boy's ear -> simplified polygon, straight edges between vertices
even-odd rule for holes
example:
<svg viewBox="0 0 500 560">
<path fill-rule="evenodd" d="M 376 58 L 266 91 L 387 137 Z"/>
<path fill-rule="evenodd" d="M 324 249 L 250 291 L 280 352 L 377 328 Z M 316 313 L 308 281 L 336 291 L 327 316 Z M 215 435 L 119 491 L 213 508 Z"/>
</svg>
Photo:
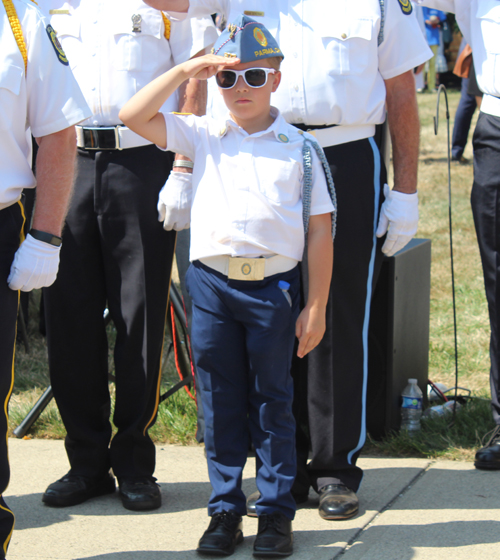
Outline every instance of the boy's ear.
<svg viewBox="0 0 500 560">
<path fill-rule="evenodd" d="M 272 75 L 273 79 L 273 83 L 272 92 L 273 93 L 277 90 L 279 85 L 281 81 L 281 71 L 278 70 L 275 74 Z"/>
</svg>

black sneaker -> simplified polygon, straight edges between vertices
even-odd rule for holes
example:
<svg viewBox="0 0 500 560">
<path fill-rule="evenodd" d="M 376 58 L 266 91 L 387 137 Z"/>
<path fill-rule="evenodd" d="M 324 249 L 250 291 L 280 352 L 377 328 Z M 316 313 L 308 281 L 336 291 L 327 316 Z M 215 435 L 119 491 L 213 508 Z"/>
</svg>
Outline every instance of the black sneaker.
<svg viewBox="0 0 500 560">
<path fill-rule="evenodd" d="M 160 488 L 153 477 L 149 478 L 119 478 L 119 493 L 123 506 L 127 509 L 135 511 L 144 511 L 158 509 L 161 505 L 162 501 Z"/>
<path fill-rule="evenodd" d="M 79 504 L 91 498 L 115 492 L 115 483 L 114 478 L 110 473 L 106 473 L 106 476 L 94 478 L 70 474 L 66 475 L 57 481 L 49 485 L 42 497 L 42 501 L 47 505 L 53 507 L 66 507 Z"/>
<path fill-rule="evenodd" d="M 493 431 L 488 433 L 485 437 L 491 434 L 490 438 L 484 447 L 483 447 L 476 452 L 474 465 L 477 469 L 488 470 L 500 470 L 500 426 L 497 426 Z"/>
<path fill-rule="evenodd" d="M 231 511 L 223 511 L 213 515 L 209 525 L 200 540 L 198 545 L 197 552 L 206 555 L 219 555 L 228 556 L 233 554 L 236 545 L 243 542 L 242 523 L 242 517 L 236 513 Z"/>
<path fill-rule="evenodd" d="M 275 512 L 271 514 L 261 514 L 258 518 L 258 531 L 253 550 L 254 557 L 285 557 L 291 555 L 293 551 L 293 541 L 292 524 L 290 519 L 280 512 Z"/>
</svg>

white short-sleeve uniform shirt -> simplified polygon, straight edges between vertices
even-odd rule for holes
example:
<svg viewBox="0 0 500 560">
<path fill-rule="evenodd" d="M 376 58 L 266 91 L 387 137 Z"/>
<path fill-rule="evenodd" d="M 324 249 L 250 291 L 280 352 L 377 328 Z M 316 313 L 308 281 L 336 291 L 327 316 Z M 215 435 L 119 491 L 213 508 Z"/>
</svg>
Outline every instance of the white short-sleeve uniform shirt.
<svg viewBox="0 0 500 560">
<path fill-rule="evenodd" d="M 193 173 L 193 202 L 191 214 L 191 239 L 190 260 L 219 255 L 250 257 L 281 255 L 301 261 L 304 248 L 304 231 L 302 213 L 303 144 L 305 138 L 297 129 L 286 122 L 275 108 L 271 110 L 275 120 L 267 130 L 249 135 L 229 117 L 220 121 L 209 117 L 184 116 L 166 113 L 167 149 L 184 154 L 195 162 Z M 332 212 L 333 207 L 321 163 L 313 148 L 313 183 L 311 197 L 311 216 Z"/>
<path fill-rule="evenodd" d="M 138 91 L 151 81 L 177 64 L 185 61 L 215 42 L 218 36 L 210 17 L 173 23 L 160 11 L 149 7 L 140 0 L 40 0 L 41 7 L 50 20 L 67 55 L 70 65 L 92 111 L 93 116 L 85 122 L 85 126 L 112 126 L 121 124 L 118 114 L 123 105 Z M 163 105 L 166 111 L 178 111 L 178 98 L 176 93 Z"/>
<path fill-rule="evenodd" d="M 476 76 L 479 88 L 485 93 L 481 106 L 481 111 L 490 114 L 500 117 L 500 0 L 425 0 L 422 4 L 455 13 L 457 22 L 466 40 L 472 48 Z"/>
<path fill-rule="evenodd" d="M 228 23 L 244 12 L 267 27 L 276 39 L 285 57 L 282 66 L 282 80 L 277 92 L 272 96 L 272 102 L 281 112 L 287 122 L 311 125 L 376 125 L 385 120 L 385 81 L 410 70 L 429 59 L 432 54 L 422 34 L 414 13 L 406 14 L 399 0 L 385 0 L 384 41 L 378 46 L 381 17 L 379 0 L 190 0 L 189 15 L 216 12 L 225 13 Z M 215 93 L 214 115 L 221 115 L 222 103 Z"/>
<path fill-rule="evenodd" d="M 68 65 L 61 61 L 62 57 L 49 37 L 46 27 L 35 4 L 27 0 L 14 0 L 14 4 L 21 26 L 27 50 L 27 72 L 25 72 L 24 60 L 14 36 L 2 1 L 0 5 L 0 204 L 0 209 L 6 208 L 19 200 L 23 189 L 34 187 L 36 182 L 30 167 L 31 153 L 31 138 L 29 128 L 35 137 L 42 137 L 69 127 L 81 121 L 91 115 L 89 109 Z"/>
</svg>

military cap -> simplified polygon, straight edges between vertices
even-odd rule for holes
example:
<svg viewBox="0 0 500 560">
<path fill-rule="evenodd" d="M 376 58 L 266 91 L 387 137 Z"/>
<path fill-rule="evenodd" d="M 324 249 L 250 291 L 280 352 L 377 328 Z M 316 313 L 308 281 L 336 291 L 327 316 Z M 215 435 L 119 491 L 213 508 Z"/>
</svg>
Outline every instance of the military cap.
<svg viewBox="0 0 500 560">
<path fill-rule="evenodd" d="M 215 44 L 212 53 L 218 55 L 230 58 L 239 58 L 242 63 L 253 62 L 272 57 L 277 57 L 285 58 L 276 41 L 264 25 L 256 21 L 245 15 L 240 15 L 234 23 L 229 23 Z"/>
</svg>

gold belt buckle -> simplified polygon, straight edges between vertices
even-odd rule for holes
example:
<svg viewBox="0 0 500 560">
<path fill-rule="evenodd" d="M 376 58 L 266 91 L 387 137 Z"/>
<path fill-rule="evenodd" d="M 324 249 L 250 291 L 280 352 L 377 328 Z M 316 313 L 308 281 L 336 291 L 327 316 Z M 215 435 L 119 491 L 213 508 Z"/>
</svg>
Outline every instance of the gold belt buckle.
<svg viewBox="0 0 500 560">
<path fill-rule="evenodd" d="M 265 276 L 265 258 L 253 258 L 229 257 L 228 278 L 238 280 L 252 281 L 263 280 Z"/>
</svg>

